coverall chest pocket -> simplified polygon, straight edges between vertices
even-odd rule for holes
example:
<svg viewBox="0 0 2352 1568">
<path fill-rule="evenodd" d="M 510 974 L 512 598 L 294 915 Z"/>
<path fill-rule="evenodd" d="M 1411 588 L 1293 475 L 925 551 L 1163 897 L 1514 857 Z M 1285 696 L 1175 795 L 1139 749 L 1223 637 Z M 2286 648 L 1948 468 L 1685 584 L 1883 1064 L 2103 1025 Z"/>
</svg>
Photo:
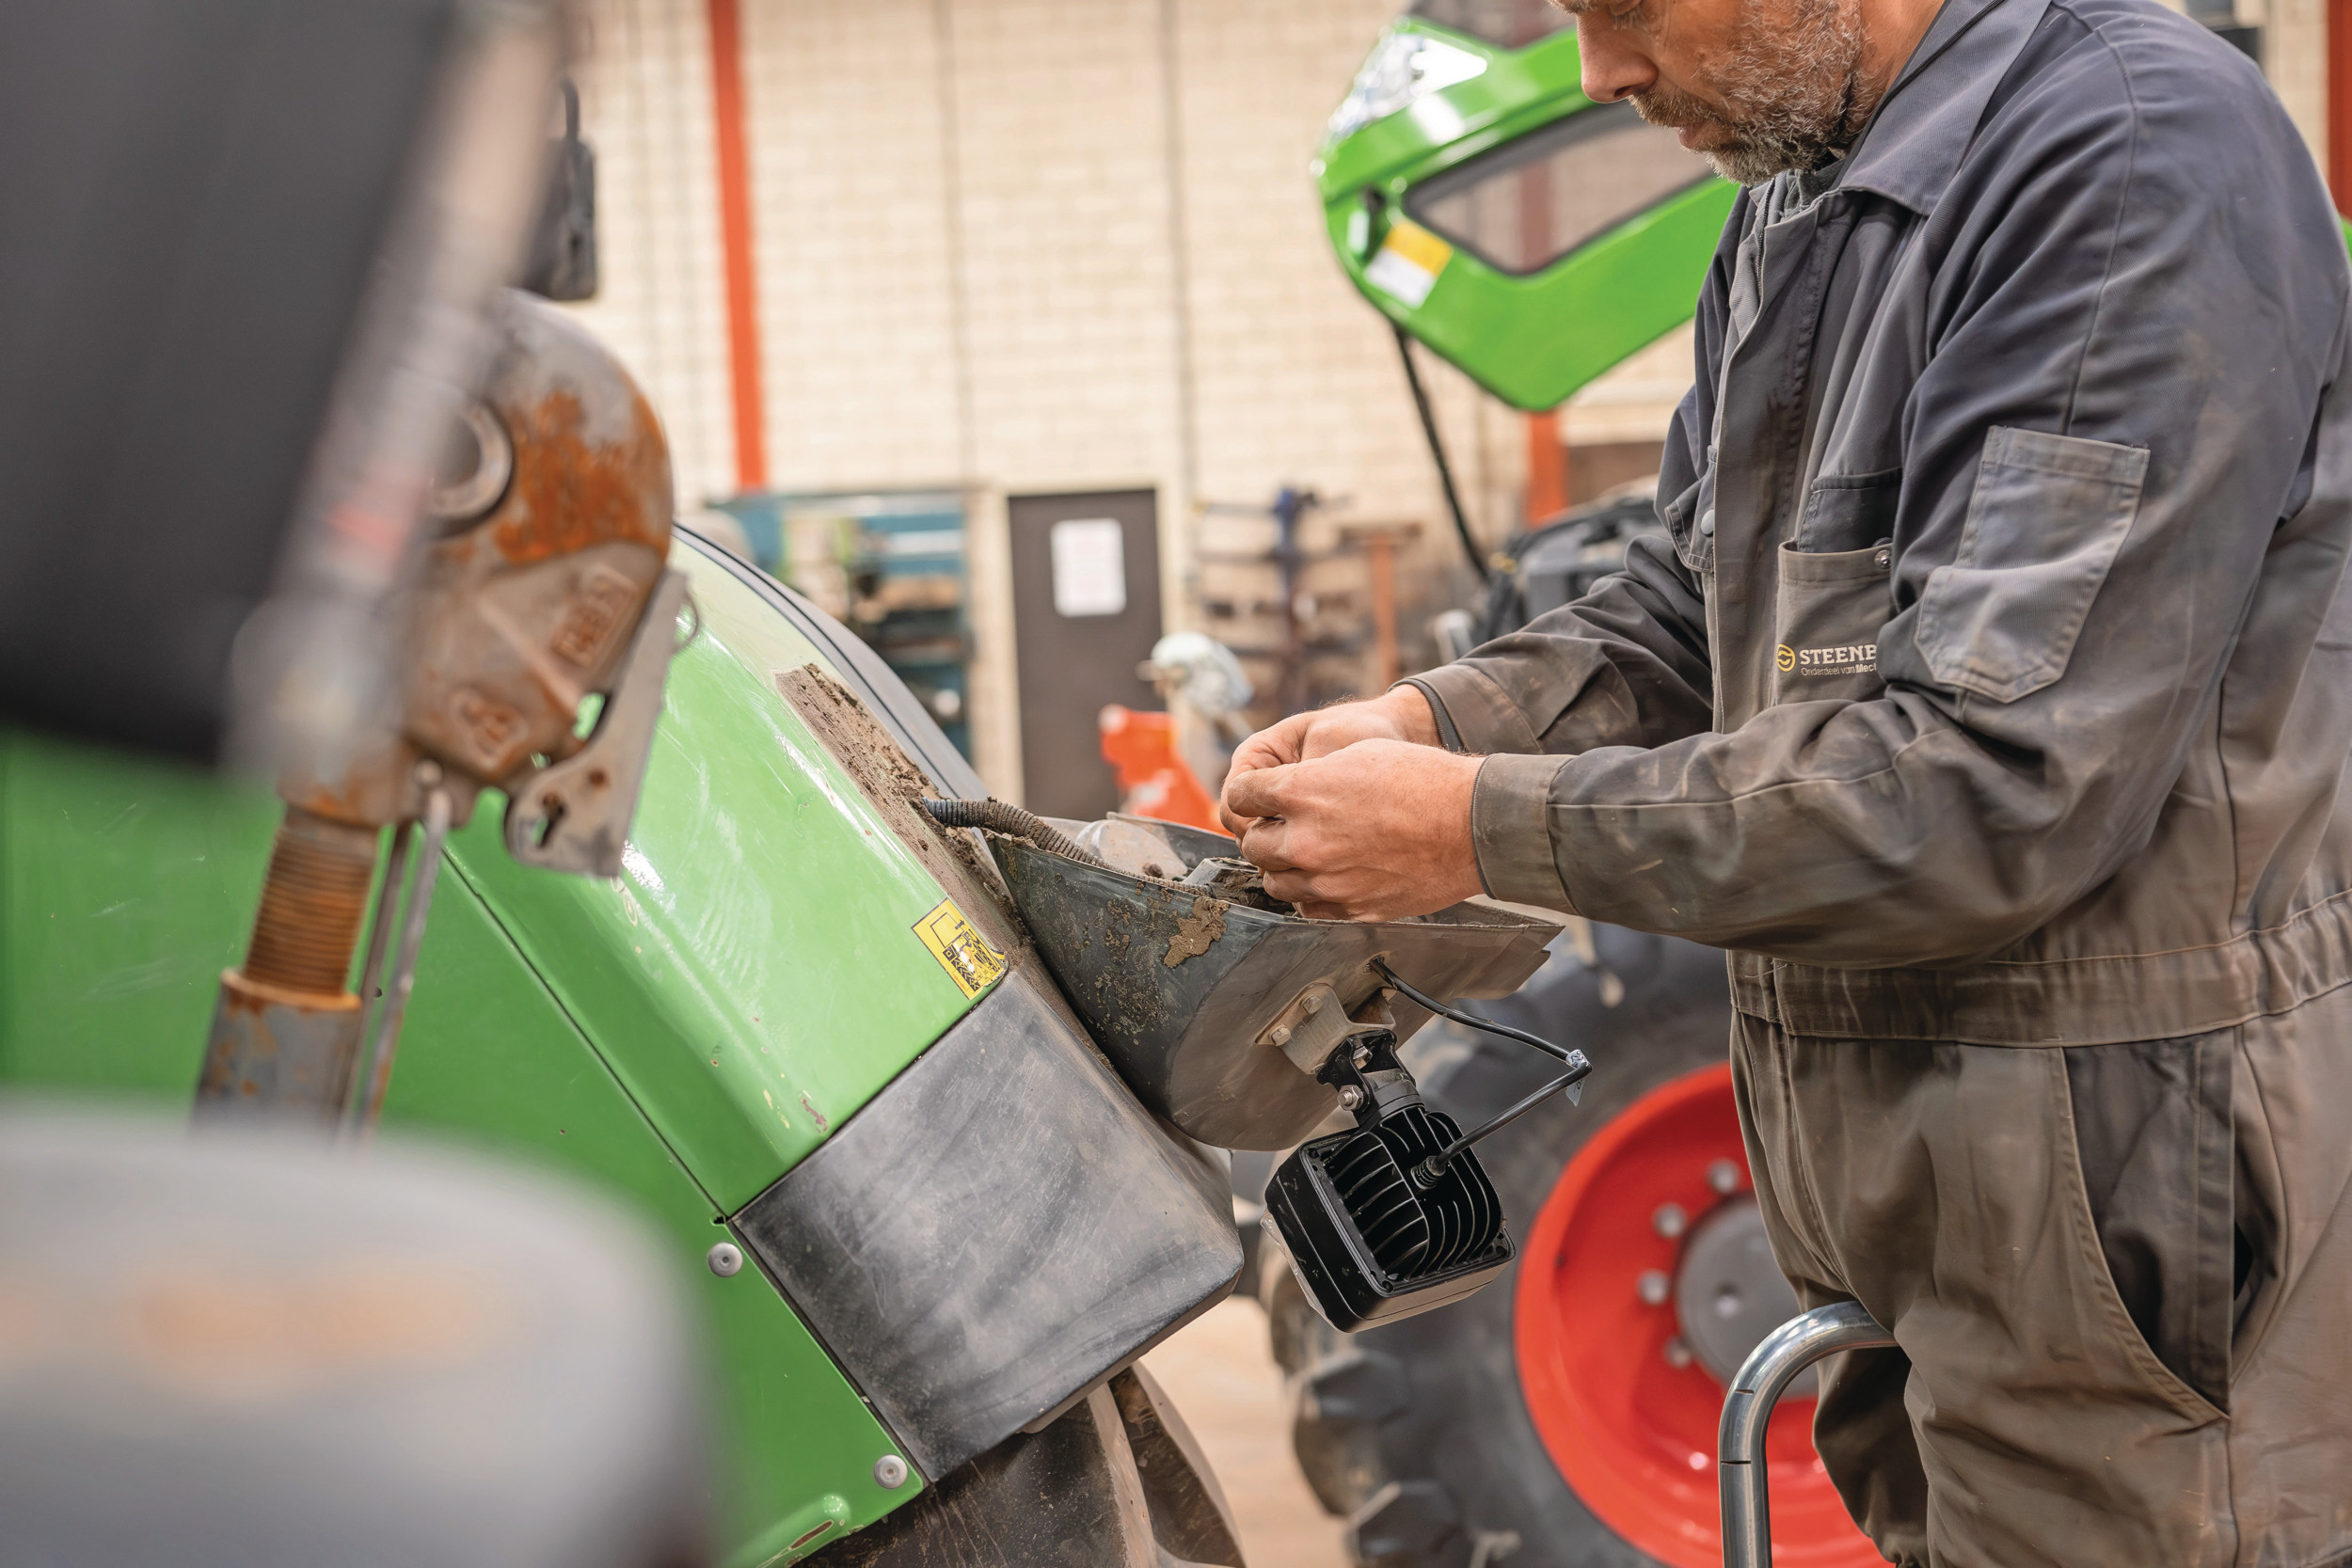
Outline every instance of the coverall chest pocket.
<svg viewBox="0 0 2352 1568">
<path fill-rule="evenodd" d="M 1865 548 L 1811 554 L 1786 543 L 1779 549 L 1771 704 L 1829 699 L 1866 701 L 1884 689 L 1878 667 L 1878 635 L 1890 617 L 1891 545 L 1882 543 Z"/>
</svg>

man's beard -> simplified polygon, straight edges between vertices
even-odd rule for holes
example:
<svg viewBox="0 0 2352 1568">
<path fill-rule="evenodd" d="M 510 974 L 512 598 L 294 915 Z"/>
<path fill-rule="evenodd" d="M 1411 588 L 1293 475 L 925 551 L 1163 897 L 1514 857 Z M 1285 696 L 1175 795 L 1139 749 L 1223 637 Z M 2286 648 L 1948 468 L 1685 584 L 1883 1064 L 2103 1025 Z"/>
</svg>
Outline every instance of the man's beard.
<svg viewBox="0 0 2352 1568">
<path fill-rule="evenodd" d="M 1770 0 L 1746 0 L 1737 41 L 1710 60 L 1702 83 L 1724 101 L 1722 108 L 1662 83 L 1631 97 L 1636 109 L 1649 122 L 1677 128 L 1707 123 L 1727 125 L 1732 135 L 1704 151 L 1721 175 L 1744 184 L 1757 184 L 1786 170 L 1816 167 L 1833 151 L 1849 148 L 1880 96 L 1860 83 L 1858 68 L 1863 40 L 1858 8 L 1842 0 L 1789 0 L 1786 17 L 1770 15 Z"/>
</svg>

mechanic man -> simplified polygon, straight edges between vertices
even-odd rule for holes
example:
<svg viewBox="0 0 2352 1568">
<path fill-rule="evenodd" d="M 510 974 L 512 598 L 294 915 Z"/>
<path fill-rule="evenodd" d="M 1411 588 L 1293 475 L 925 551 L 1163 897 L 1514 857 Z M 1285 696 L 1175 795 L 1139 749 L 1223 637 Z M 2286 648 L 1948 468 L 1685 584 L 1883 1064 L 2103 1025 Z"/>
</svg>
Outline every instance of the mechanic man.
<svg viewBox="0 0 2352 1568">
<path fill-rule="evenodd" d="M 2346 245 L 2305 147 L 2249 61 L 2152 0 L 1582 0 L 1579 11 L 1586 92 L 1632 102 L 1744 185 L 1698 302 L 1697 376 L 1664 451 L 1656 536 L 1583 600 L 1379 698 L 1291 719 L 1244 744 L 1224 807 L 1272 891 L 1327 917 L 1409 916 L 1480 892 L 1728 948 L 1741 1124 L 1776 1256 L 1808 1307 L 1853 1297 L 1896 1332 L 1902 1351 L 1847 1355 L 1825 1379 L 1816 1441 L 1851 1510 L 1891 1561 L 1966 1566 L 2352 1563 L 2352 792 L 2339 793 L 2352 742 L 2352 409 L 2346 408 Z"/>
</svg>

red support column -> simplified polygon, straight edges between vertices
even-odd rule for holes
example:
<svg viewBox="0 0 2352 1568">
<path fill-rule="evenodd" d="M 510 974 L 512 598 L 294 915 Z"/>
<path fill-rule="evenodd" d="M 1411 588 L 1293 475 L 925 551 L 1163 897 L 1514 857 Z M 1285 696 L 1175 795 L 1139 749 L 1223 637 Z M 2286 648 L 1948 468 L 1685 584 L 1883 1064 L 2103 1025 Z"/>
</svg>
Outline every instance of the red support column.
<svg viewBox="0 0 2352 1568">
<path fill-rule="evenodd" d="M 2326 80 L 2328 175 L 2331 193 L 2340 212 L 2352 214 L 2352 0 L 2328 0 L 2326 20 Z"/>
<path fill-rule="evenodd" d="M 1527 478 L 1525 499 L 1525 522 L 1532 527 L 1570 504 L 1569 459 L 1557 410 L 1527 416 Z"/>
<path fill-rule="evenodd" d="M 725 280 L 738 483 L 743 492 L 763 489 L 768 483 L 763 386 L 760 366 L 758 323 L 741 68 L 739 0 L 707 0 L 723 267 Z"/>
</svg>

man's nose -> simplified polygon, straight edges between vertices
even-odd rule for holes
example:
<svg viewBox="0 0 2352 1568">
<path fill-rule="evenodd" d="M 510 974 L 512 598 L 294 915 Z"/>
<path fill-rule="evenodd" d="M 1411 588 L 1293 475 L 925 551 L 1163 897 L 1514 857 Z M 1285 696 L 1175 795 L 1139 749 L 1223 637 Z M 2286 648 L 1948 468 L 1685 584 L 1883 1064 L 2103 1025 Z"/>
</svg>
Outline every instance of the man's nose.
<svg viewBox="0 0 2352 1568">
<path fill-rule="evenodd" d="M 1578 35 L 1584 94 L 1596 103 L 1613 102 L 1645 89 L 1657 80 L 1657 69 L 1644 51 L 1634 45 L 1627 30 L 1616 26 L 1605 13 L 1588 13 L 1579 21 Z"/>
</svg>

